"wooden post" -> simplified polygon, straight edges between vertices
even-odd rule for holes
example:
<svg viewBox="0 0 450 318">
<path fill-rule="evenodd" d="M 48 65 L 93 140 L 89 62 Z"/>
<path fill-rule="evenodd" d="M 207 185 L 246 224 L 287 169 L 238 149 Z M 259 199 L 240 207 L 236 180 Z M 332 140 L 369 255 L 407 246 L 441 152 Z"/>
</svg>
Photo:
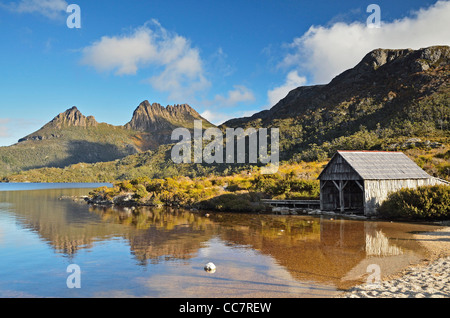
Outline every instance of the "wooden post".
<svg viewBox="0 0 450 318">
<path fill-rule="evenodd" d="M 340 207 L 340 211 L 343 212 L 344 212 L 344 201 L 343 184 L 341 179 L 339 182 L 339 193 Z"/>
<path fill-rule="evenodd" d="M 340 211 L 343 212 L 345 211 L 344 193 L 344 189 L 348 182 L 348 181 L 343 182 L 342 180 L 339 180 L 339 184 L 337 184 L 334 180 L 333 182 L 338 190 L 339 192 L 339 199 Z"/>
<path fill-rule="evenodd" d="M 320 197 L 320 210 L 323 211 L 323 188 L 325 184 L 326 181 L 324 182 L 323 183 L 321 179 L 320 181 L 320 195 L 319 193 Z M 309 209 L 309 206 L 308 207 Z"/>
<path fill-rule="evenodd" d="M 340 188 L 339 184 L 335 183 L 337 182 L 333 180 L 334 181 L 332 181 L 335 186 L 338 190 L 338 191 L 340 195 Z M 334 201 L 335 203 L 335 200 Z"/>
</svg>

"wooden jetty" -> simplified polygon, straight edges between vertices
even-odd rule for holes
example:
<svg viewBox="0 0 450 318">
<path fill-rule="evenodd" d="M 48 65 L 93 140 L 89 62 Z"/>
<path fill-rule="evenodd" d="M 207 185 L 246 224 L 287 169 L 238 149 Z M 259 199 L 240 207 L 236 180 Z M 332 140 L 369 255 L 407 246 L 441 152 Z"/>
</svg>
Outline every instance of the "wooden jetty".
<svg viewBox="0 0 450 318">
<path fill-rule="evenodd" d="M 262 203 L 266 204 L 272 207 L 281 207 L 298 208 L 319 209 L 320 207 L 320 200 L 281 200 L 261 199 Z"/>
</svg>

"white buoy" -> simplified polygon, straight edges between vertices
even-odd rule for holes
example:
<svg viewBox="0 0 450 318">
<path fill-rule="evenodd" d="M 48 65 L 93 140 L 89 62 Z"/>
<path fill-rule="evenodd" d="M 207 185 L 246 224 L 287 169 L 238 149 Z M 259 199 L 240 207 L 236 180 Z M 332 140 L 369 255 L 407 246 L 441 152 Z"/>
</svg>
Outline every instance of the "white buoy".
<svg viewBox="0 0 450 318">
<path fill-rule="evenodd" d="M 211 262 L 207 263 L 204 267 L 204 269 L 206 272 L 213 273 L 216 271 L 216 267 L 214 263 Z"/>
</svg>

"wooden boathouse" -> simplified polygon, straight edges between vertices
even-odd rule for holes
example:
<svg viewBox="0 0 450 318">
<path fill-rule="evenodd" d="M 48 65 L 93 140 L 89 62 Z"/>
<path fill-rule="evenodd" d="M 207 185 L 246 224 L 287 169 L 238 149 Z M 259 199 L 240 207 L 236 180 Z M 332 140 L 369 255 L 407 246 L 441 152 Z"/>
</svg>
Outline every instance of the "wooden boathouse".
<svg viewBox="0 0 450 318">
<path fill-rule="evenodd" d="M 419 186 L 440 184 L 442 181 L 429 175 L 417 165 L 402 152 L 366 151 L 338 151 L 331 159 L 319 176 L 320 184 L 320 210 L 325 211 L 343 211 L 350 210 L 368 215 L 376 214 L 379 206 L 387 197 L 389 193 L 404 188 L 414 188 Z"/>
</svg>

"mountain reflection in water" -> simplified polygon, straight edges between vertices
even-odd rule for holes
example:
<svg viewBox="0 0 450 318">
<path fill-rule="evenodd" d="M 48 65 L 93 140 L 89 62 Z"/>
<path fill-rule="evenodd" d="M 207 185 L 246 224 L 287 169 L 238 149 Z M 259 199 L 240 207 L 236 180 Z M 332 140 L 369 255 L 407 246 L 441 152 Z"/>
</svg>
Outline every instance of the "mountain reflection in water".
<svg viewBox="0 0 450 318">
<path fill-rule="evenodd" d="M 78 254 L 88 251 L 96 254 L 96 243 L 120 241 L 128 246 L 130 258 L 135 260 L 135 273 L 134 279 L 151 290 L 131 293 L 135 296 L 199 297 L 216 296 L 254 296 L 287 297 L 316 296 L 312 293 L 303 295 L 293 282 L 298 282 L 303 289 L 322 289 L 317 296 L 332 295 L 338 290 L 364 281 L 368 264 L 379 264 L 383 274 L 387 275 L 411 262 L 415 262 L 426 256 L 427 251 L 413 238 L 413 233 L 419 231 L 429 231 L 438 227 L 426 225 L 335 219 L 324 217 L 215 213 L 190 212 L 182 209 L 141 207 L 137 209 L 94 207 L 68 197 L 88 194 L 89 189 L 47 189 L 43 190 L 0 192 L 0 213 L 14 218 L 19 227 L 36 233 L 41 241 L 52 248 L 54 254 L 61 255 L 70 262 L 77 262 Z M 202 260 L 219 262 L 217 273 L 206 276 L 197 265 L 186 268 L 182 266 Z M 146 280 L 140 276 L 143 269 L 157 265 L 166 267 Z M 199 284 L 210 291 L 203 295 L 200 289 L 192 290 Z M 0 292 L 8 283 L 7 278 L 0 279 Z M 97 253 L 90 262 L 110 255 Z M 108 290 L 100 289 L 96 295 L 111 295 Z M 242 291 L 250 285 L 256 286 L 252 292 Z M 0 258 L 3 243 L 0 231 Z M 209 259 L 215 255 L 220 259 Z M 2 262 L 9 260 L 2 257 Z M 34 266 L 31 259 L 30 268 Z"/>
</svg>

